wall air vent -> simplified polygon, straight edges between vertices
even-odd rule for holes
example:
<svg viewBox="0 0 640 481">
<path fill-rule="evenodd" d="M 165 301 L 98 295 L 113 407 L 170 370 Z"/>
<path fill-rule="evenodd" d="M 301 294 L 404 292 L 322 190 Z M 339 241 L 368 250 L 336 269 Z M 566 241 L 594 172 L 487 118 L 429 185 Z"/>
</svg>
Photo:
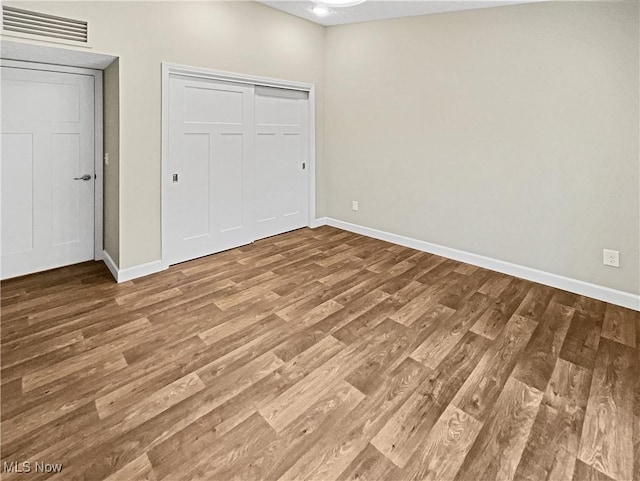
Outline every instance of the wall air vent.
<svg viewBox="0 0 640 481">
<path fill-rule="evenodd" d="M 67 18 L 26 10 L 4 5 L 2 7 L 2 24 L 3 34 L 21 36 L 43 40 L 54 41 L 62 41 L 66 43 L 81 44 L 88 44 L 88 23 L 84 21 Z"/>
</svg>

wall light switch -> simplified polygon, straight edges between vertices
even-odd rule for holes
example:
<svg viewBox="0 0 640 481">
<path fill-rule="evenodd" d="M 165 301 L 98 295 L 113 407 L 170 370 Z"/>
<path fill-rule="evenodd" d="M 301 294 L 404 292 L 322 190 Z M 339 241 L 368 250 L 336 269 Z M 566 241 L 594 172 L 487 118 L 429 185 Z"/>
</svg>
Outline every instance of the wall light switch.
<svg viewBox="0 0 640 481">
<path fill-rule="evenodd" d="M 352 201 L 352 209 L 353 211 L 357 211 L 359 210 L 359 206 L 358 201 L 354 201 L 356 200 Z"/>
<path fill-rule="evenodd" d="M 110 154 L 106 153 L 104 155 L 104 163 L 105 165 L 109 165 L 109 155 Z"/>
<path fill-rule="evenodd" d="M 614 267 L 619 267 L 619 251 L 610 250 L 606 249 L 603 249 L 603 261 L 604 265 Z"/>
</svg>

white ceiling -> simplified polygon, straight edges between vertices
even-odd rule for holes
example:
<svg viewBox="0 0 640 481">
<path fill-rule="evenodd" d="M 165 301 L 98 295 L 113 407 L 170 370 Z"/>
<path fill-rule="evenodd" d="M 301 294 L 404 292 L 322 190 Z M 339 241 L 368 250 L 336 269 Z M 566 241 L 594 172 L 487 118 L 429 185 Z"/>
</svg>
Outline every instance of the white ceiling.
<svg viewBox="0 0 640 481">
<path fill-rule="evenodd" d="M 393 18 L 413 16 L 508 5 L 523 3 L 532 3 L 545 0 L 408 0 L 370 0 L 356 6 L 331 9 L 331 13 L 325 17 L 319 17 L 310 11 L 314 4 L 311 0 L 256 0 L 261 3 L 277 9 L 325 26 L 329 26 Z"/>
</svg>

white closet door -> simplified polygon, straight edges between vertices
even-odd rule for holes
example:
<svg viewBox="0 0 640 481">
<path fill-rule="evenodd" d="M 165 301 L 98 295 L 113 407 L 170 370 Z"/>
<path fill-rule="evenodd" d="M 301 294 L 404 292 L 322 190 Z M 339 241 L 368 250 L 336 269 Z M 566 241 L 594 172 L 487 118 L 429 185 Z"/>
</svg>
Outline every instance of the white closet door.
<svg viewBox="0 0 640 481">
<path fill-rule="evenodd" d="M 169 142 L 169 171 L 163 180 L 167 194 L 167 243 L 166 250 L 169 262 L 173 264 L 253 242 L 252 192 L 253 186 L 253 129 L 254 95 L 253 87 L 201 79 L 175 76 L 170 79 Z"/>
<path fill-rule="evenodd" d="M 83 75 L 2 67 L 1 186 L 1 275 L 3 279 L 93 259 L 94 249 L 94 78 Z"/>
<path fill-rule="evenodd" d="M 308 93 L 299 91 L 262 87 L 255 87 L 255 139 L 255 200 L 256 238 L 258 239 L 297 229 L 308 225 L 308 174 L 309 170 L 308 147 Z"/>
</svg>

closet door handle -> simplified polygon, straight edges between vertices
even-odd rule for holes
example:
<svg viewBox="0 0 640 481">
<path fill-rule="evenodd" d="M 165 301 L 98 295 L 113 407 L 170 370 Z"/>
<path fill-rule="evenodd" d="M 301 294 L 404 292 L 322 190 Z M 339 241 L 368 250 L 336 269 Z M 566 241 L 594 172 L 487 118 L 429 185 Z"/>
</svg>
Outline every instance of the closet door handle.
<svg viewBox="0 0 640 481">
<path fill-rule="evenodd" d="M 92 176 L 90 174 L 86 174 L 81 177 L 75 177 L 74 180 L 78 180 L 87 181 L 91 180 Z"/>
</svg>

